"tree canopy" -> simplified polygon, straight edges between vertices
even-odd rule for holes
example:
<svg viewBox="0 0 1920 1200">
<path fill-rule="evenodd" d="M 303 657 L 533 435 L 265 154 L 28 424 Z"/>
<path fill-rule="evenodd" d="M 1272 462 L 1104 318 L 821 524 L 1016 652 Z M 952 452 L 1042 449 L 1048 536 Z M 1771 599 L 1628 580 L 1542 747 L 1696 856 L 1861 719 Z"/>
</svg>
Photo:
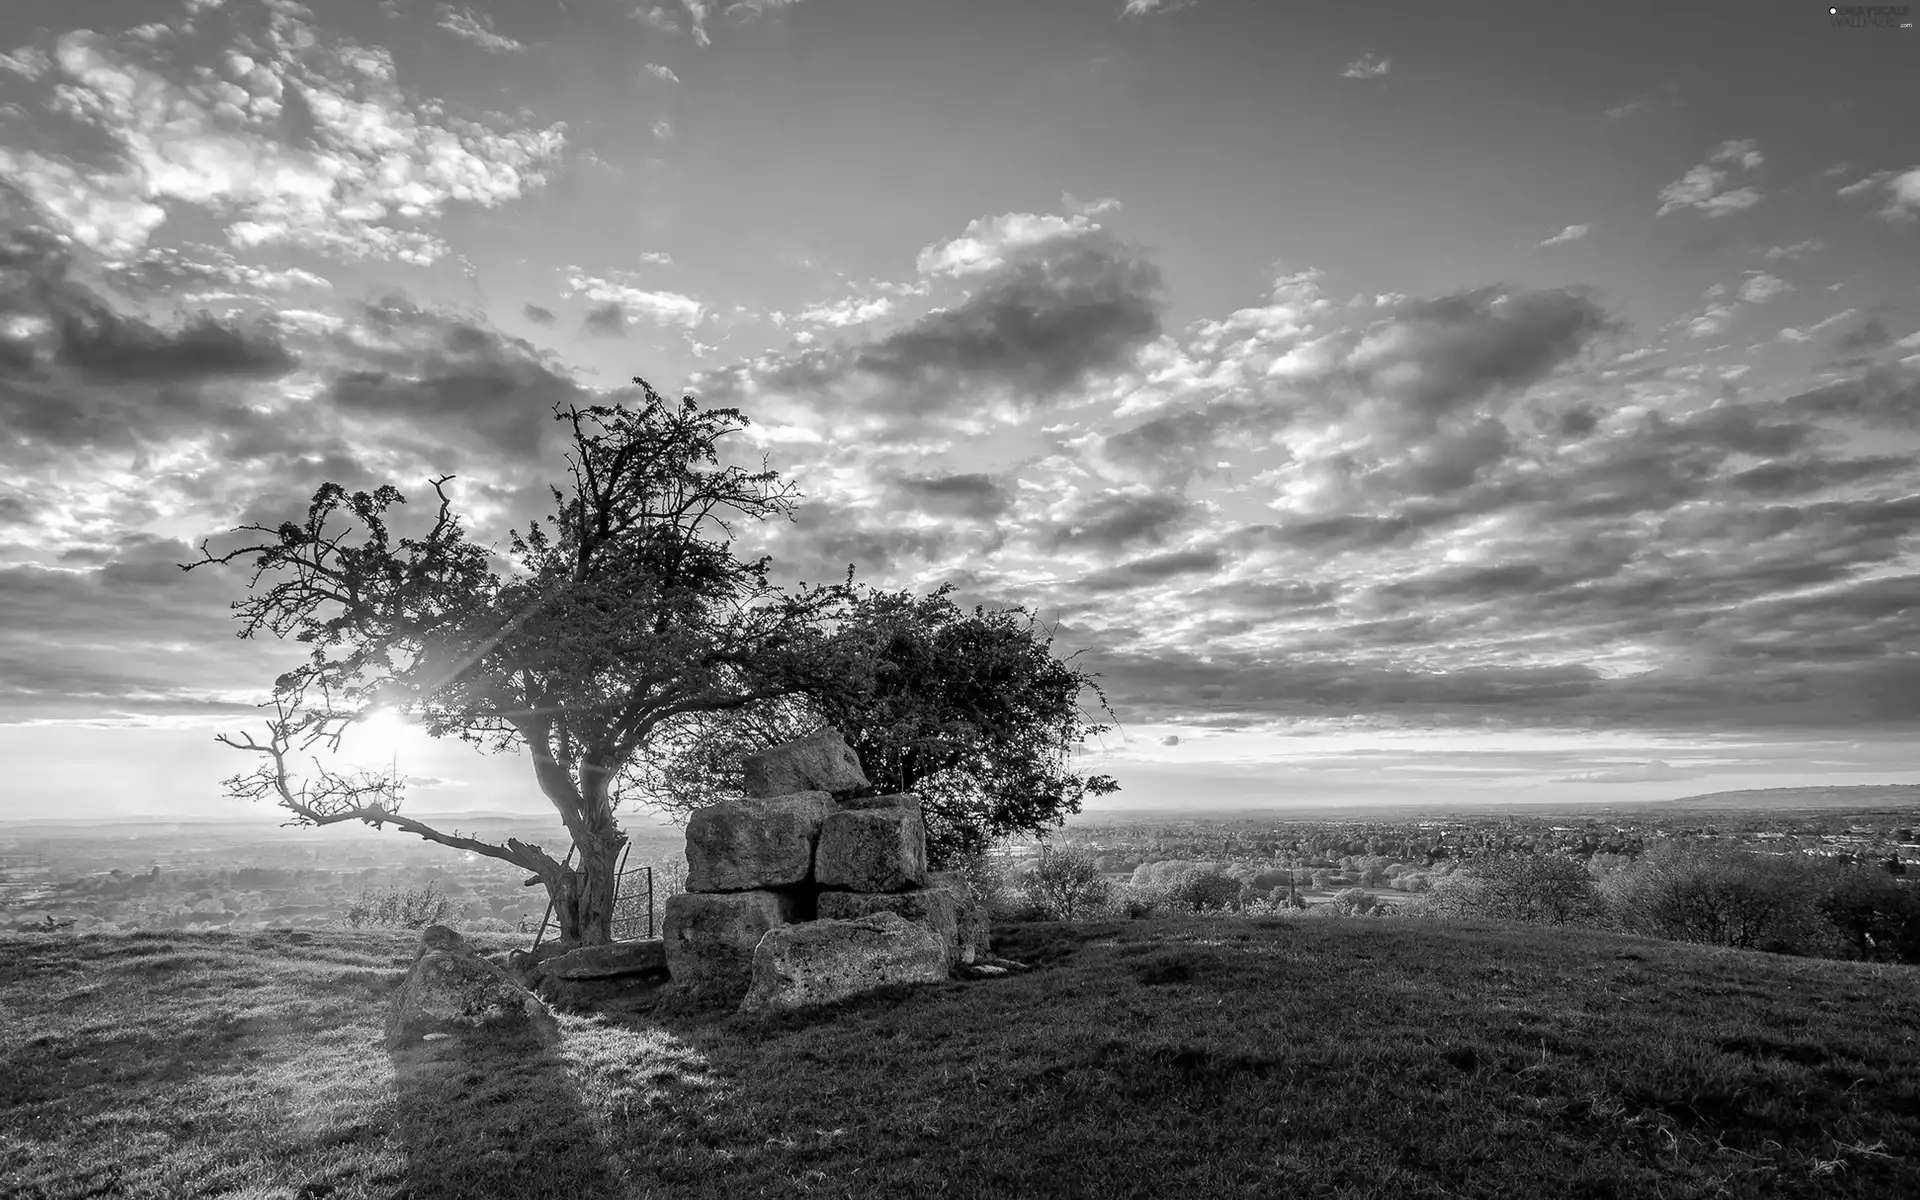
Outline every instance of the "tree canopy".
<svg viewBox="0 0 1920 1200">
<path fill-rule="evenodd" d="M 918 793 L 926 821 L 929 855 L 937 866 L 949 865 L 1007 835 L 1038 834 L 1079 810 L 1084 797 L 1118 791 L 1118 783 L 1103 774 L 1084 777 L 1068 769 L 1068 760 L 1082 739 L 1113 727 L 1085 722 L 1076 701 L 1082 688 L 1091 687 L 1106 708 L 1097 680 L 1051 654 L 1053 636 L 1034 638 L 1035 618 L 1022 607 L 990 613 L 978 605 L 969 616 L 948 599 L 951 583 L 926 596 L 870 589 L 851 603 L 840 630 L 868 662 L 867 669 L 797 690 L 787 698 L 724 712 L 689 714 L 663 742 L 668 752 L 644 766 L 643 789 L 656 805 L 681 814 L 740 790 L 742 756 L 828 723 L 842 732 L 877 791 Z"/>
<path fill-rule="evenodd" d="M 509 532 L 518 571 L 504 580 L 490 569 L 491 552 L 467 540 L 440 477 L 432 480 L 440 505 L 426 537 L 392 539 L 385 515 L 406 498 L 391 485 L 352 494 L 331 481 L 316 491 L 305 522 L 241 527 L 270 537 L 182 565 L 187 570 L 253 556 L 252 595 L 233 604 L 247 638 L 263 629 L 313 646 L 309 661 L 275 680 L 267 741 L 217 739 L 265 758 L 256 771 L 227 780 L 232 795 L 272 798 L 300 824 L 387 823 L 431 841 L 512 862 L 548 886 L 566 943 L 608 939 L 616 854 L 625 841 L 615 816 L 636 761 L 670 723 L 694 713 L 725 712 L 794 694 L 863 686 L 866 668 L 853 643 L 826 632 L 827 619 L 853 597 L 851 565 L 845 583 L 788 594 L 766 582 L 769 557 L 743 564 L 725 542 L 702 536 L 710 523 L 731 538 L 724 512 L 759 519 L 792 514 L 794 488 L 773 485 L 777 471 L 714 470 L 717 438 L 751 423 L 735 408 L 700 411 L 689 396 L 677 411 L 641 379 L 642 408 L 601 405 L 555 411 L 572 426 L 571 493 L 549 487 L 558 509 L 548 522 Z M 404 814 L 397 779 L 320 771 L 318 783 L 294 784 L 285 757 L 294 738 L 336 749 L 353 721 L 383 707 L 415 715 L 435 738 L 451 733 L 491 751 L 527 746 L 538 788 L 559 814 L 581 856 L 575 867 L 541 846 L 510 840 L 499 846 L 438 829 Z M 358 540 L 327 527 L 342 512 L 365 530 Z"/>
</svg>

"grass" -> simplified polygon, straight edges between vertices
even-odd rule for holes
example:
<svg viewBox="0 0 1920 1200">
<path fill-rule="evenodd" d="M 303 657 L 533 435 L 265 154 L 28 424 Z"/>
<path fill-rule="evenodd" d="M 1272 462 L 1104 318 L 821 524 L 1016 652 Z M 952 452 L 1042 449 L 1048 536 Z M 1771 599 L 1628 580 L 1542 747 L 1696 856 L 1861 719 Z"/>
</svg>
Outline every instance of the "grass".
<svg viewBox="0 0 1920 1200">
<path fill-rule="evenodd" d="M 1802 960 L 1607 935 L 1391 918 L 1374 920 L 1190 920 L 1001 926 L 995 951 L 1038 968 L 1022 976 L 903 989 L 754 1024 L 728 1014 L 561 1017 L 556 1041 L 444 1041 L 393 1054 L 379 1045 L 385 1005 L 413 948 L 407 934 L 176 934 L 0 936 L 0 1196 L 273 1198 L 910 1196 L 1691 1197 L 1920 1195 L 1920 975 L 1915 968 Z"/>
</svg>

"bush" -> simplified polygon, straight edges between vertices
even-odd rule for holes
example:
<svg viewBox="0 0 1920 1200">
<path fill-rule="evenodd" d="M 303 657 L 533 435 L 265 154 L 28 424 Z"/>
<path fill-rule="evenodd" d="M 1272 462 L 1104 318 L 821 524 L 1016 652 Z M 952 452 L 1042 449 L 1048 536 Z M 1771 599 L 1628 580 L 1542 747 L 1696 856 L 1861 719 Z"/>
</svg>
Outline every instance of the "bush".
<svg viewBox="0 0 1920 1200">
<path fill-rule="evenodd" d="M 1376 913 L 1383 908 L 1378 898 L 1360 887 L 1351 887 L 1340 891 L 1325 905 L 1331 915 L 1348 916 L 1363 916 Z"/>
<path fill-rule="evenodd" d="M 1072 920 L 1105 912 L 1112 900 L 1112 886 L 1099 870 L 1093 855 L 1084 851 L 1043 847 L 1033 870 L 1021 878 L 1021 899 L 1043 919 Z"/>
<path fill-rule="evenodd" d="M 1920 963 L 1920 890 L 1895 878 L 1883 867 L 1853 867 L 1833 878 L 1816 906 L 1833 926 L 1848 958 L 1882 962 Z"/>
<path fill-rule="evenodd" d="M 438 881 L 431 881 L 423 887 L 403 890 L 398 888 L 363 892 L 347 905 L 345 915 L 348 923 L 352 928 L 391 927 L 418 930 L 434 924 L 443 924 L 454 914 L 451 900 L 441 892 Z"/>
<path fill-rule="evenodd" d="M 1560 925 L 1595 921 L 1601 912 L 1595 882 L 1584 864 L 1560 855 L 1515 854 L 1473 860 L 1466 869 L 1467 877 L 1478 883 L 1460 894 L 1471 895 L 1480 915 L 1525 923 Z"/>
<path fill-rule="evenodd" d="M 1646 852 L 1632 866 L 1610 873 L 1599 889 L 1618 926 L 1628 931 L 1695 943 L 1790 953 L 1832 954 L 1839 950 L 1839 935 L 1817 906 L 1824 890 L 1818 866 L 1798 857 L 1772 856 L 1709 842 L 1685 842 L 1663 839 L 1650 843 Z"/>
</svg>

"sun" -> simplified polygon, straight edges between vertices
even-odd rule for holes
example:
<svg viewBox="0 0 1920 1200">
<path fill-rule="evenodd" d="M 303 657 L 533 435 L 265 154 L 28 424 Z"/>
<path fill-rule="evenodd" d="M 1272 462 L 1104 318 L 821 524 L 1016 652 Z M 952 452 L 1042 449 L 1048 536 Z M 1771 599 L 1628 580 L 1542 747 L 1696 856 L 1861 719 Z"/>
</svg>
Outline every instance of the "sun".
<svg viewBox="0 0 1920 1200">
<path fill-rule="evenodd" d="M 384 765 L 395 757 L 408 740 L 411 724 L 396 709 L 381 707 L 354 722 L 342 744 L 342 749 L 355 759 Z"/>
</svg>

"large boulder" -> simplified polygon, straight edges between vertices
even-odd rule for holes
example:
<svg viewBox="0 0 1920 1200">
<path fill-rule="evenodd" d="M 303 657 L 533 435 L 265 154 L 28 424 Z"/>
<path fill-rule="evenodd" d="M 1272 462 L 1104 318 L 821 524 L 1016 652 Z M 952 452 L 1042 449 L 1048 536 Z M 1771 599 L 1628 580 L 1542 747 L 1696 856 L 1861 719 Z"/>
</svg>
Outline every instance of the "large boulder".
<svg viewBox="0 0 1920 1200">
<path fill-rule="evenodd" d="M 816 790 L 764 798 L 728 799 L 693 812 L 686 827 L 687 890 L 693 892 L 722 892 L 784 887 L 805 882 L 811 869 L 816 843 L 823 820 L 835 809 L 829 792 Z"/>
<path fill-rule="evenodd" d="M 669 897 L 665 903 L 663 931 L 666 963 L 675 989 L 683 995 L 731 1003 L 738 1000 L 750 982 L 755 948 L 768 931 L 787 925 L 795 919 L 795 901 L 791 895 L 764 890 L 723 893 L 685 893 Z"/>
<path fill-rule="evenodd" d="M 945 890 L 953 895 L 956 905 L 958 961 L 963 964 L 970 964 L 991 956 L 990 938 L 991 914 L 986 904 L 979 899 L 965 877 L 958 872 L 930 872 L 928 887 Z"/>
<path fill-rule="evenodd" d="M 454 930 L 436 924 L 423 932 L 416 956 L 391 1005 L 385 1028 L 386 1043 L 395 1049 L 431 1033 L 468 1034 L 484 1030 L 515 1031 L 531 1030 L 545 1037 L 557 1036 L 557 1026 L 538 998 L 514 981 L 502 967 L 479 956 Z"/>
<path fill-rule="evenodd" d="M 945 948 L 931 931 L 894 913 L 884 912 L 855 920 L 819 920 L 773 929 L 762 940 L 753 955 L 751 985 L 739 1008 L 742 1013 L 755 1014 L 833 1002 L 886 985 L 944 981 L 949 971 Z"/>
<path fill-rule="evenodd" d="M 835 811 L 823 821 L 814 861 L 814 883 L 823 888 L 879 893 L 924 887 L 927 881 L 924 822 L 917 801 L 912 804 Z"/>
<path fill-rule="evenodd" d="M 883 912 L 890 912 L 926 928 L 940 939 L 949 967 L 961 960 L 956 898 L 950 891 L 943 889 L 921 889 L 896 893 L 823 892 L 818 896 L 817 917 L 822 920 L 856 920 Z"/>
<path fill-rule="evenodd" d="M 832 727 L 823 727 L 811 734 L 779 744 L 766 751 L 743 756 L 745 790 L 750 797 L 767 798 L 803 791 L 851 792 L 871 786 L 861 768 L 856 754 Z"/>
</svg>

